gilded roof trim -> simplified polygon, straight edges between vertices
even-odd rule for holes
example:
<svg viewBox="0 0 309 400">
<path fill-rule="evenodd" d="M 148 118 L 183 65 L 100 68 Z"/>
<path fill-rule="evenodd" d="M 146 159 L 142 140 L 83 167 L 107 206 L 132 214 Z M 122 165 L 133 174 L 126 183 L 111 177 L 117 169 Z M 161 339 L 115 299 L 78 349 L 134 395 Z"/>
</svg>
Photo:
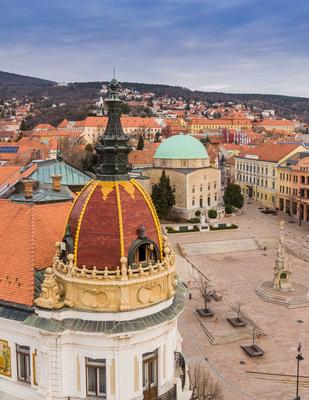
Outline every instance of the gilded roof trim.
<svg viewBox="0 0 309 400">
<path fill-rule="evenodd" d="M 76 196 L 73 201 L 72 205 L 67 217 L 66 224 L 65 224 L 63 236 L 65 235 L 66 229 L 69 222 L 69 220 L 71 216 L 72 211 L 75 205 L 75 204 L 79 198 L 82 192 L 90 185 L 95 181 L 93 180 L 92 180 L 88 182 L 84 187 Z"/>
<path fill-rule="evenodd" d="M 160 223 L 156 210 L 151 199 L 142 186 L 134 179 L 130 180 L 130 182 L 139 190 L 147 204 L 148 207 L 152 215 L 155 225 L 159 242 L 159 246 L 161 261 L 163 258 L 163 243 L 162 234 L 161 230 Z"/>
<path fill-rule="evenodd" d="M 124 241 L 123 226 L 122 211 L 120 195 L 119 186 L 118 181 L 115 182 L 116 197 L 118 214 L 119 227 L 120 245 L 120 254 L 122 258 L 125 254 L 124 247 Z"/>
</svg>

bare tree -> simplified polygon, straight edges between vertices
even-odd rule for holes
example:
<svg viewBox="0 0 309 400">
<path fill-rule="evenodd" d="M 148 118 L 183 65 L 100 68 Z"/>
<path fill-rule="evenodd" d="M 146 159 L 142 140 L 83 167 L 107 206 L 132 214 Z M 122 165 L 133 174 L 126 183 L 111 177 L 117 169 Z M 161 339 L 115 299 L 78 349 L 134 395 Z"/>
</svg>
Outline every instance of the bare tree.
<svg viewBox="0 0 309 400">
<path fill-rule="evenodd" d="M 243 305 L 241 301 L 239 300 L 235 302 L 236 303 L 232 305 L 232 309 L 237 315 L 237 320 L 240 321 L 242 313 L 242 307 Z"/>
<path fill-rule="evenodd" d="M 207 310 L 207 305 L 210 300 L 213 299 L 217 301 L 221 300 L 223 295 L 225 291 L 225 288 L 218 285 L 212 281 L 208 280 L 204 277 L 202 276 L 201 275 L 199 279 L 195 281 L 195 284 L 200 293 L 204 300 L 205 310 L 206 312 Z"/>
<path fill-rule="evenodd" d="M 189 368 L 190 388 L 192 391 L 191 400 L 223 400 L 223 394 L 219 383 L 212 378 L 207 370 L 201 366 L 200 363 Z"/>
<path fill-rule="evenodd" d="M 85 152 L 82 145 L 81 145 L 79 140 L 69 138 L 65 138 L 61 140 L 61 150 L 63 159 L 70 164 L 76 168 L 80 170 L 82 170 L 83 166 L 83 161 L 85 154 Z"/>
<path fill-rule="evenodd" d="M 214 288 L 211 282 L 201 276 L 198 280 L 195 281 L 196 285 L 196 286 L 204 300 L 205 311 L 207 311 L 207 305 L 211 298 L 214 292 Z"/>
<path fill-rule="evenodd" d="M 256 347 L 255 346 L 255 340 L 258 336 L 258 331 L 257 327 L 253 322 L 252 333 L 252 348 Z"/>
</svg>

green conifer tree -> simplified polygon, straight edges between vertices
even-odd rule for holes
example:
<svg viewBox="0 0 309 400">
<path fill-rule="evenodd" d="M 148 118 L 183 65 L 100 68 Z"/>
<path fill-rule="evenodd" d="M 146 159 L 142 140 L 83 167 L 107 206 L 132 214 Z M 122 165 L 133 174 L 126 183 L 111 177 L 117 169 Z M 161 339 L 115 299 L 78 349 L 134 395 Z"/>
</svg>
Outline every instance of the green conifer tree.
<svg viewBox="0 0 309 400">
<path fill-rule="evenodd" d="M 23 131 L 27 130 L 27 126 L 25 120 L 22 120 L 20 126 L 20 130 Z"/>
<path fill-rule="evenodd" d="M 159 131 L 158 130 L 155 134 L 155 138 L 154 142 L 156 143 L 161 142 L 161 136 Z"/>
<path fill-rule="evenodd" d="M 226 187 L 223 198 L 225 206 L 229 205 L 238 208 L 242 208 L 244 204 L 244 198 L 241 192 L 241 189 L 239 185 L 235 184 L 230 184 Z"/>
<path fill-rule="evenodd" d="M 169 212 L 175 203 L 175 197 L 170 182 L 169 176 L 167 176 L 165 170 L 163 170 L 160 179 L 158 183 L 153 186 L 152 193 L 152 199 L 159 217 L 161 219 L 166 219 Z"/>
</svg>

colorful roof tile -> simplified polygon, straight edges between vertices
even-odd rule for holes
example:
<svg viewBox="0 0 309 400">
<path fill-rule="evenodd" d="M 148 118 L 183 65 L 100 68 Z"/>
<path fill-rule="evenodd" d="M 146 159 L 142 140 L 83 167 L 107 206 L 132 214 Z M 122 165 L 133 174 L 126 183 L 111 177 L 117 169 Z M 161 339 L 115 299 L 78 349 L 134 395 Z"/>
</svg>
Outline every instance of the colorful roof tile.
<svg viewBox="0 0 309 400">
<path fill-rule="evenodd" d="M 299 147 L 303 147 L 298 144 L 276 143 L 265 143 L 252 149 L 246 149 L 246 151 L 241 154 L 237 157 L 250 158 L 250 155 L 257 156 L 259 160 L 277 162 Z"/>
<path fill-rule="evenodd" d="M 34 274 L 35 270 L 43 269 L 51 265 L 55 251 L 55 242 L 61 238 L 64 232 L 66 217 L 71 206 L 70 202 L 51 204 L 38 205 L 30 204 L 32 205 L 14 203 L 8 200 L 0 200 L 0 238 L 0 300 L 29 306 L 33 306 L 34 296 Z"/>
<path fill-rule="evenodd" d="M 74 241 L 74 257 L 76 265 L 81 268 L 85 265 L 90 268 L 94 266 L 102 271 L 106 268 L 113 269 L 120 265 L 120 258 L 124 256 L 128 257 L 129 248 L 138 237 L 138 231 L 141 226 L 146 227 L 145 235 L 154 242 L 162 252 L 161 233 L 158 219 L 150 197 L 140 184 L 133 179 L 128 181 L 93 181 L 82 190 L 75 201 L 68 219 Z"/>
</svg>

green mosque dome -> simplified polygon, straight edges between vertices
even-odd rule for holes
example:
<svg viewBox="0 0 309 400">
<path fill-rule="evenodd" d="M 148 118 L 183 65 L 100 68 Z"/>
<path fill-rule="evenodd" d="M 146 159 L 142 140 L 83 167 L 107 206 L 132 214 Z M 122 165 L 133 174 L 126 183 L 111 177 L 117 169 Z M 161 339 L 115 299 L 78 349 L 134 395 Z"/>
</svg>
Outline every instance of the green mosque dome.
<svg viewBox="0 0 309 400">
<path fill-rule="evenodd" d="M 201 142 L 193 137 L 189 135 L 179 134 L 181 135 L 175 135 L 170 137 L 160 144 L 160 145 L 156 151 L 154 158 L 157 159 L 191 159 L 204 159 L 208 158 L 208 154 L 205 148 Z"/>
</svg>

